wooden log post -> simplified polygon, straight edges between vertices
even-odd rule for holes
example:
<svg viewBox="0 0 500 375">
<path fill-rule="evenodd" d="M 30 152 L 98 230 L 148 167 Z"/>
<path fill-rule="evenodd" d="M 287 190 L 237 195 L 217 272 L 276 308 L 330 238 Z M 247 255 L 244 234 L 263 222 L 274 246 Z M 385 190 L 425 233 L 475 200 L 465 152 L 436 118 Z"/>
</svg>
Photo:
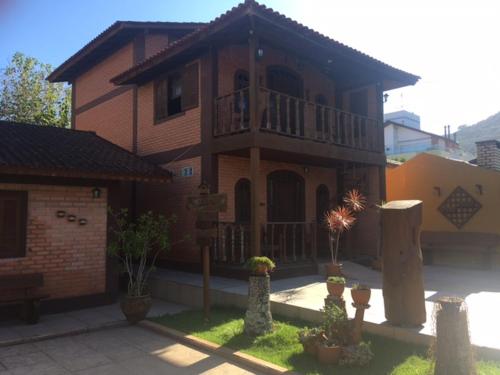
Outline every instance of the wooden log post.
<svg viewBox="0 0 500 375">
<path fill-rule="evenodd" d="M 422 221 L 422 202 L 417 200 L 409 200 L 405 201 L 392 201 L 381 207 L 383 246 L 382 250 L 383 274 L 383 291 L 385 310 L 385 316 L 389 323 L 400 326 L 417 326 L 425 323 L 426 319 L 425 301 L 423 281 L 423 271 L 422 254 L 420 246 L 420 228 Z"/>
</svg>

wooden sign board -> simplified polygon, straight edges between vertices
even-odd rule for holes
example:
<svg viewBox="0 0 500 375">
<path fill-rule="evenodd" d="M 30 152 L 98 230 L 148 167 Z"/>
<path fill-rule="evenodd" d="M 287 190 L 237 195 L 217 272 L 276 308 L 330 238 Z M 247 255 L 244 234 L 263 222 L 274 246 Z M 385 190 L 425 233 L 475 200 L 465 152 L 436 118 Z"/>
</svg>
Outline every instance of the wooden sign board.
<svg viewBox="0 0 500 375">
<path fill-rule="evenodd" d="M 191 210 L 195 210 L 198 212 L 225 212 L 227 209 L 227 194 L 208 194 L 204 195 L 192 196 L 188 197 L 187 208 Z"/>
</svg>

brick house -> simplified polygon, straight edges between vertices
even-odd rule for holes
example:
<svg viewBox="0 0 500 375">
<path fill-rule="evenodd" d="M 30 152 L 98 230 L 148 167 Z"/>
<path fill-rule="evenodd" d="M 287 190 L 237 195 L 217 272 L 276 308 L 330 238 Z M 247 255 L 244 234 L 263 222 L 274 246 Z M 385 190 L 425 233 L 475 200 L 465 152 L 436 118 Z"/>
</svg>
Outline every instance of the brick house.
<svg viewBox="0 0 500 375">
<path fill-rule="evenodd" d="M 168 185 L 134 184 L 130 186 L 131 199 L 138 210 L 154 209 L 177 214 L 178 220 L 177 234 L 181 236 L 194 233 L 195 216 L 185 209 L 187 196 L 194 193 L 201 181 L 207 182 L 213 191 L 228 194 L 228 211 L 219 215 L 219 237 L 212 248 L 212 260 L 221 267 L 239 265 L 251 254 L 266 254 L 282 262 L 309 264 L 328 253 L 322 221 L 325 210 L 338 201 L 344 191 L 352 187 L 360 188 L 368 197 L 370 204 L 378 203 L 385 196 L 385 160 L 383 138 L 383 91 L 417 83 L 418 77 L 392 67 L 314 31 L 252 0 L 248 0 L 208 23 L 117 22 L 58 67 L 48 78 L 54 82 L 69 82 L 73 87 L 73 128 L 95 131 L 101 136 L 149 160 L 174 172 L 173 183 Z M 373 208 L 363 214 L 344 246 L 346 256 L 377 255 L 379 241 L 378 216 Z M 199 250 L 191 241 L 182 241 L 169 256 L 169 263 L 187 267 L 199 265 Z"/>
<path fill-rule="evenodd" d="M 0 121 L 0 277 L 33 274 L 43 274 L 43 292 L 50 298 L 41 305 L 43 309 L 53 311 L 105 303 L 113 300 L 117 293 L 117 274 L 106 255 L 108 223 L 108 205 L 116 209 L 122 205 L 119 201 L 120 184 L 130 181 L 155 181 L 161 184 L 171 179 L 169 172 L 145 161 L 91 132 L 76 131 L 52 127 L 13 123 Z"/>
</svg>

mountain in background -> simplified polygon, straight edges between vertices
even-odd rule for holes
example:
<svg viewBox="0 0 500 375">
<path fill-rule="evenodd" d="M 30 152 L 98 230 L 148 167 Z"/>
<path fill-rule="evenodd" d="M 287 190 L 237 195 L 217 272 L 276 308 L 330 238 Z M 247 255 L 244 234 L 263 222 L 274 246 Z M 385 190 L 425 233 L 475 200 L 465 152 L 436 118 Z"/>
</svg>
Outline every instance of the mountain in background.
<svg viewBox="0 0 500 375">
<path fill-rule="evenodd" d="M 475 142 L 479 141 L 495 139 L 500 141 L 500 111 L 494 115 L 473 125 L 463 125 L 459 127 L 456 133 L 456 139 L 463 150 L 476 156 L 476 147 Z"/>
</svg>

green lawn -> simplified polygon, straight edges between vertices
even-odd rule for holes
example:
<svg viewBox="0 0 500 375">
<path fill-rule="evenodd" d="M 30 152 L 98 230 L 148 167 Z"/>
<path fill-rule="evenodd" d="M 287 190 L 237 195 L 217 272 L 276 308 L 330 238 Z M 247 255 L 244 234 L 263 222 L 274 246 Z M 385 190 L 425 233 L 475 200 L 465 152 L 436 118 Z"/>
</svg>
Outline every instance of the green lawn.
<svg viewBox="0 0 500 375">
<path fill-rule="evenodd" d="M 214 308 L 212 312 L 211 321 L 207 324 L 203 320 L 201 311 L 189 311 L 170 316 L 152 319 L 156 322 L 233 349 L 239 350 L 275 364 L 306 374 L 375 375 L 428 375 L 431 362 L 425 359 L 426 348 L 396 341 L 377 336 L 365 334 L 364 339 L 371 342 L 375 357 L 369 366 L 365 368 L 349 368 L 337 366 L 321 365 L 311 356 L 303 352 L 302 347 L 298 340 L 297 331 L 308 324 L 304 322 L 274 316 L 275 322 L 275 331 L 267 335 L 255 338 L 250 338 L 243 333 L 243 320 L 244 312 L 240 310 L 223 308 Z M 479 363 L 480 375 L 500 375 L 500 363 L 493 363 Z"/>
</svg>

